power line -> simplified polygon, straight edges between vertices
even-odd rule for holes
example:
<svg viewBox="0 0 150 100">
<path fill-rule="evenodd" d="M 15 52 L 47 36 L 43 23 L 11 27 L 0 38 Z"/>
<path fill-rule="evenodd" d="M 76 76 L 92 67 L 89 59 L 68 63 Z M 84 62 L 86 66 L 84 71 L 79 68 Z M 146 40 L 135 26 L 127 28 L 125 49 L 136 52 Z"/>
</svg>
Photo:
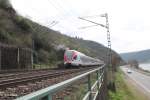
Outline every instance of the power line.
<svg viewBox="0 0 150 100">
<path fill-rule="evenodd" d="M 53 6 L 59 14 L 54 17 L 56 17 L 60 20 L 64 20 L 66 16 L 61 16 L 64 15 L 66 13 L 63 8 L 59 7 L 61 6 L 55 3 L 57 2 L 53 2 L 52 0 L 46 0 L 50 3 L 49 4 Z"/>
<path fill-rule="evenodd" d="M 60 23 L 63 19 L 64 20 L 67 18 L 65 17 L 72 16 L 73 14 L 69 12 L 69 11 L 64 8 L 65 7 L 61 5 L 63 4 L 59 4 L 61 3 L 56 0 L 54 1 L 51 0 L 48 0 L 49 3 L 62 15 L 55 16 L 61 21 L 59 21 Z M 72 25 L 72 27 L 74 22 L 71 18 L 69 21 L 67 19 L 66 22 L 71 22 L 67 24 L 69 25 L 70 27 L 71 25 L 69 24 L 73 24 Z M 65 16 L 63 16 L 64 14 Z M 66 15 L 67 15 L 68 16 L 66 16 Z M 67 26 L 67 28 L 68 28 L 68 27 Z"/>
<path fill-rule="evenodd" d="M 66 14 L 70 15 L 74 14 L 69 10 L 67 9 L 66 11 L 65 7 L 67 6 L 63 6 L 65 5 L 61 2 L 62 3 L 58 2 L 58 0 L 55 0 L 55 4 L 57 4 L 62 10 L 63 8 L 63 10 Z M 62 0 L 59 0 L 60 1 Z"/>
<path fill-rule="evenodd" d="M 65 14 L 70 15 L 72 15 L 69 11 L 64 8 L 57 0 L 53 1 L 54 0 L 48 0 L 48 1 L 57 11 L 63 15 Z M 63 19 L 67 16 L 64 17 L 59 15 L 59 17 L 62 17 L 59 19 Z"/>
<path fill-rule="evenodd" d="M 51 22 L 49 27 L 52 27 L 59 23 L 58 21 L 53 21 Z"/>
</svg>

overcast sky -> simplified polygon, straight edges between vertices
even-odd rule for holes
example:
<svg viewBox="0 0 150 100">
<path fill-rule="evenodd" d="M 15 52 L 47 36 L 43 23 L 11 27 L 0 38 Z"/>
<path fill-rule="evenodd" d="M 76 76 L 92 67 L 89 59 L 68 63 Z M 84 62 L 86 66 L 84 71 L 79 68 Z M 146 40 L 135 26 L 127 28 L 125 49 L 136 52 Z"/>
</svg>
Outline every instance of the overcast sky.
<svg viewBox="0 0 150 100">
<path fill-rule="evenodd" d="M 27 17 L 43 25 L 50 27 L 55 30 L 59 31 L 65 34 L 72 36 L 77 36 L 81 37 L 85 39 L 96 41 L 103 44 L 103 45 L 107 46 L 106 29 L 100 26 L 95 26 L 83 29 L 81 28 L 92 25 L 94 24 L 82 20 L 77 18 L 80 17 L 91 16 L 100 15 L 106 13 L 108 13 L 109 19 L 111 38 L 112 44 L 112 49 L 120 53 L 125 52 L 137 51 L 146 49 L 150 49 L 150 39 L 149 41 L 150 35 L 150 14 L 149 10 L 150 8 L 149 3 L 150 5 L 149 0 L 11 0 L 13 6 L 17 11 L 17 12 L 23 16 Z M 105 18 L 98 16 L 96 17 L 87 17 L 86 19 L 94 21 L 98 23 L 105 24 Z M 54 21 L 58 23 L 54 26 L 52 26 Z"/>
</svg>

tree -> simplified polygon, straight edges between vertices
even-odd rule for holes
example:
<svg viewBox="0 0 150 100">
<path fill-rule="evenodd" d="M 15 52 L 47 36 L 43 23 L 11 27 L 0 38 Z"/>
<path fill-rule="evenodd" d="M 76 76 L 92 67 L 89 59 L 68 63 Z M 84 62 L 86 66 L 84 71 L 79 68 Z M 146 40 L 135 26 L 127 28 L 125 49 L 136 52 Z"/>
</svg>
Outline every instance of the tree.
<svg viewBox="0 0 150 100">
<path fill-rule="evenodd" d="M 0 0 L 0 7 L 5 8 L 3 9 L 12 8 L 11 4 L 10 4 L 9 0 Z"/>
<path fill-rule="evenodd" d="M 133 59 L 135 60 L 129 60 L 128 63 L 130 66 L 131 67 L 135 68 L 139 68 L 139 64 L 137 60 Z"/>
</svg>

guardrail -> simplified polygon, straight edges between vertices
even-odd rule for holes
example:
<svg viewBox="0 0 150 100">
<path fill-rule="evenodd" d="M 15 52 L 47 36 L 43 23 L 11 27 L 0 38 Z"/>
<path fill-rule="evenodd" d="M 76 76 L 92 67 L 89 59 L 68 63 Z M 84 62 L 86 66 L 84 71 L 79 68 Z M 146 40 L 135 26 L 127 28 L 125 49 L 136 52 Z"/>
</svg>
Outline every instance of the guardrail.
<svg viewBox="0 0 150 100">
<path fill-rule="evenodd" d="M 14 100 L 42 100 L 43 97 L 44 99 L 45 100 L 45 97 L 47 98 L 46 100 L 52 100 L 52 98 L 53 94 L 61 90 L 62 90 L 68 86 L 69 86 L 73 83 L 87 76 L 88 78 L 88 90 L 84 97 L 83 96 L 83 100 L 96 100 L 96 98 L 99 92 L 101 86 L 102 86 L 104 75 L 104 66 L 106 65 L 103 65 L 97 68 L 82 74 L 74 77 L 65 81 L 59 83 L 48 87 L 35 92 L 29 94 L 18 98 Z M 97 75 L 96 79 L 97 78 L 94 84 L 93 85 L 92 87 L 91 84 L 91 74 L 94 73 L 96 72 L 96 77 Z M 96 91 L 94 91 L 95 87 L 97 88 Z"/>
</svg>

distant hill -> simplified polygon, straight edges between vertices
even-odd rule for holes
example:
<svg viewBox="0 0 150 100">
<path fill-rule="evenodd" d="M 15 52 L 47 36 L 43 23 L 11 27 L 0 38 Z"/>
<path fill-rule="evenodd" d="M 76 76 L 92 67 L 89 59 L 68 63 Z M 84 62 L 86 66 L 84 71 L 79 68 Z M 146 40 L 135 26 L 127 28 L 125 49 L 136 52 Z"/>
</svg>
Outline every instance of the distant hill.
<svg viewBox="0 0 150 100">
<path fill-rule="evenodd" d="M 63 61 L 63 53 L 65 48 L 68 47 L 71 49 L 74 49 L 84 53 L 87 55 L 98 58 L 102 60 L 106 61 L 107 55 L 107 47 L 103 46 L 103 45 L 93 41 L 85 40 L 84 40 L 80 38 L 76 38 L 70 37 L 61 33 L 57 31 L 55 31 L 32 21 L 21 16 L 16 13 L 7 0 L 0 0 L 0 43 L 18 46 L 19 47 L 24 47 L 33 49 L 34 46 L 34 55 L 35 53 L 34 59 L 34 63 L 39 64 L 50 64 L 48 65 L 54 64 L 60 61 L 60 62 Z M 114 51 L 112 53 L 114 57 L 116 57 L 120 59 L 121 60 L 120 56 Z"/>
<path fill-rule="evenodd" d="M 150 62 L 150 49 L 146 50 L 136 52 L 124 53 L 120 54 L 122 58 L 126 61 L 131 60 L 136 60 L 140 62 Z"/>
</svg>

